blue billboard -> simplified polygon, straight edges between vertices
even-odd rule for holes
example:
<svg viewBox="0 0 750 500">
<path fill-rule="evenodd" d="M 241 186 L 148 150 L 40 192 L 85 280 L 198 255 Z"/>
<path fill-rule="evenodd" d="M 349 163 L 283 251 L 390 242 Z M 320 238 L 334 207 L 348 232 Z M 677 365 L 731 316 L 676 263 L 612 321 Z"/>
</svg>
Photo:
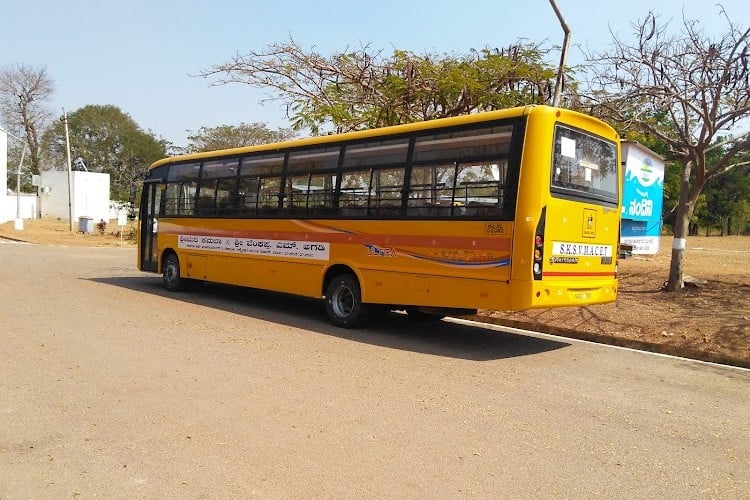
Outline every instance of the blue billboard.
<svg viewBox="0 0 750 500">
<path fill-rule="evenodd" d="M 621 243 L 633 246 L 633 254 L 656 254 L 659 249 L 659 238 L 661 231 L 661 218 L 663 202 L 664 161 L 661 157 L 647 148 L 635 142 L 625 141 L 622 144 L 622 160 L 625 166 L 623 189 L 623 196 L 621 238 Z"/>
</svg>

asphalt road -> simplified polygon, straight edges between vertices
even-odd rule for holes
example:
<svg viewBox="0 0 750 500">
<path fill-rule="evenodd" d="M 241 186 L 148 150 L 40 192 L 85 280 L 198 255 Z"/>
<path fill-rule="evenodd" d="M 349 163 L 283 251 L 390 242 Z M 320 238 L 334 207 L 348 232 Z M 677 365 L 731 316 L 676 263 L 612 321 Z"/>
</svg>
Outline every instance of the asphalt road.
<svg viewBox="0 0 750 500">
<path fill-rule="evenodd" d="M 318 302 L 257 291 L 212 285 L 176 295 L 162 290 L 160 277 L 136 271 L 134 249 L 52 247 L 0 242 L 0 499 L 51 498 L 607 498 L 750 498 L 750 371 L 465 323 L 414 324 L 400 315 L 387 316 L 359 332 L 330 327 Z"/>
</svg>

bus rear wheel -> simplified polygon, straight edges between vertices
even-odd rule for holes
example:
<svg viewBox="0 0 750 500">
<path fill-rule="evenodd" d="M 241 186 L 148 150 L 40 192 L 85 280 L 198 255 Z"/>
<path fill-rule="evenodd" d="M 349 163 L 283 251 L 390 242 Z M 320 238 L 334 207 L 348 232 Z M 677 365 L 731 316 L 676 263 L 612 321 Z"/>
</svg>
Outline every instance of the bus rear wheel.
<svg viewBox="0 0 750 500">
<path fill-rule="evenodd" d="M 178 256 L 172 253 L 171 253 L 165 257 L 163 265 L 163 280 L 165 288 L 170 291 L 182 291 L 185 287 L 185 281 L 180 276 L 180 266 Z"/>
<path fill-rule="evenodd" d="M 367 316 L 366 308 L 362 302 L 361 297 L 361 289 L 358 280 L 350 274 L 342 274 L 333 278 L 328 285 L 326 289 L 326 297 L 325 302 L 326 314 L 333 325 L 344 328 L 355 328 L 361 326 L 364 322 Z"/>
</svg>

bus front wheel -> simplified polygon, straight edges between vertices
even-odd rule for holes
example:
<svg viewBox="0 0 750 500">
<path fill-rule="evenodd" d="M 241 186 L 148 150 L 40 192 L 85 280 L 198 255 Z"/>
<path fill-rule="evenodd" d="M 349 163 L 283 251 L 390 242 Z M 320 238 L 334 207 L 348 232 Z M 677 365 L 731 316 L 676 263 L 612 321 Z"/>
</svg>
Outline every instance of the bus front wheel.
<svg viewBox="0 0 750 500">
<path fill-rule="evenodd" d="M 184 281 L 180 276 L 180 268 L 178 256 L 172 253 L 167 255 L 163 264 L 163 281 L 166 289 L 170 291 L 180 291 L 184 289 L 185 285 Z"/>
<path fill-rule="evenodd" d="M 331 323 L 338 327 L 347 328 L 355 328 L 362 325 L 366 318 L 366 309 L 361 300 L 361 290 L 357 278 L 349 274 L 343 274 L 337 276 L 331 280 L 326 289 L 326 298 L 325 303 L 326 309 L 326 313 Z"/>
</svg>

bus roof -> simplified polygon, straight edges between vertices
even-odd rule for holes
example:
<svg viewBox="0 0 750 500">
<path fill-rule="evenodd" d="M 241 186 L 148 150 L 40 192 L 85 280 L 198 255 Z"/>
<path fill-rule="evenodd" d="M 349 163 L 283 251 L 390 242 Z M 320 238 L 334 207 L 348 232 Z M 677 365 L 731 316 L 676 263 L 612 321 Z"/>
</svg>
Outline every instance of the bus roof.
<svg viewBox="0 0 750 500">
<path fill-rule="evenodd" d="M 533 112 L 550 113 L 561 112 L 601 123 L 598 119 L 571 110 L 543 105 L 528 105 L 499 110 L 477 113 L 390 126 L 343 133 L 294 139 L 288 141 L 181 155 L 172 156 L 158 160 L 149 166 L 149 170 L 167 164 L 187 161 L 238 155 L 257 152 L 273 152 L 283 149 L 342 142 L 377 137 L 405 134 L 412 132 L 452 126 L 518 117 L 528 115 Z M 612 129 L 606 126 L 614 133 Z"/>
</svg>

